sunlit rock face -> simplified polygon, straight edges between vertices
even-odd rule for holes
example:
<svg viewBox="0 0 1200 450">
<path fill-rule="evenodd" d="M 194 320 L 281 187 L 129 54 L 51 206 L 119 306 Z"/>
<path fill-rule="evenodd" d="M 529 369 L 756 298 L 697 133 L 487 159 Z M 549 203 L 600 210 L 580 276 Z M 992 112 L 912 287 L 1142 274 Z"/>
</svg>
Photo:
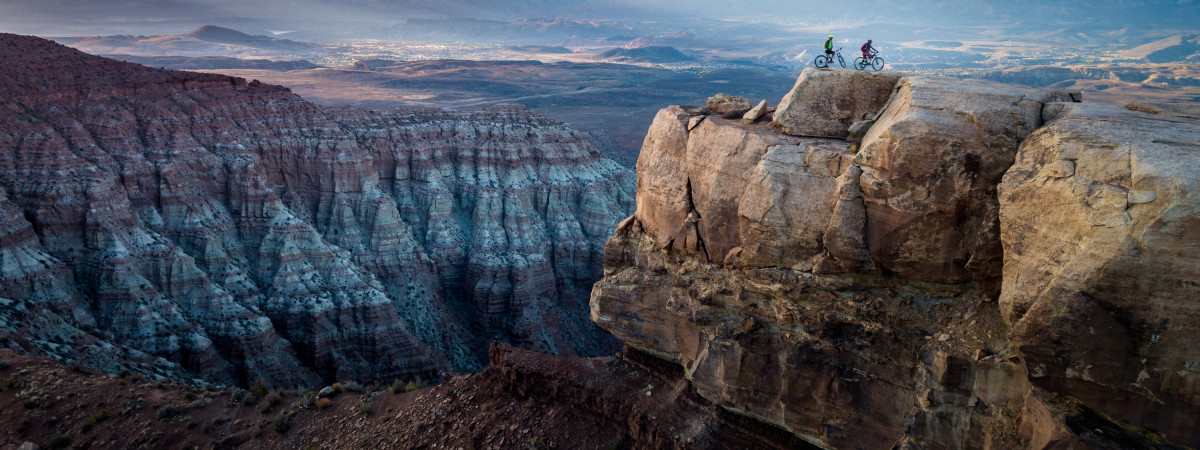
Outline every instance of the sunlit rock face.
<svg viewBox="0 0 1200 450">
<path fill-rule="evenodd" d="M 474 113 L 427 111 L 380 112 L 315 106 L 283 88 L 224 76 L 157 70 L 90 56 L 37 38 L 0 34 L 0 52 L 8 68 L 0 74 L 0 294 L 5 303 L 2 343 L 112 372 L 124 368 L 211 383 L 245 383 L 260 379 L 277 386 L 312 386 L 335 379 L 380 380 L 426 378 L 479 367 L 491 339 L 562 355 L 592 355 L 614 351 L 617 341 L 588 321 L 587 301 L 592 283 L 599 278 L 604 238 L 632 208 L 634 175 L 603 157 L 586 137 L 562 124 L 517 107 L 497 107 Z"/>
<path fill-rule="evenodd" d="M 985 82 L 923 77 L 896 77 L 875 110 L 858 113 L 861 144 L 788 127 L 773 128 L 723 119 L 700 108 L 669 107 L 661 111 L 649 129 L 638 168 L 637 208 L 607 243 L 603 277 L 591 294 L 592 319 L 630 346 L 681 365 L 699 394 L 728 409 L 781 427 L 819 446 L 842 448 L 1040 448 L 1196 445 L 1196 352 L 1189 343 L 1200 331 L 1195 315 L 1200 270 L 1194 256 L 1200 237 L 1195 191 L 1200 174 L 1200 125 L 1191 109 L 1144 104 L 1128 109 L 1073 103 L 1068 93 Z M 830 106 L 795 92 L 835 95 L 881 81 L 866 73 L 805 70 L 789 98 L 813 110 L 787 112 L 792 117 L 833 114 Z"/>
</svg>

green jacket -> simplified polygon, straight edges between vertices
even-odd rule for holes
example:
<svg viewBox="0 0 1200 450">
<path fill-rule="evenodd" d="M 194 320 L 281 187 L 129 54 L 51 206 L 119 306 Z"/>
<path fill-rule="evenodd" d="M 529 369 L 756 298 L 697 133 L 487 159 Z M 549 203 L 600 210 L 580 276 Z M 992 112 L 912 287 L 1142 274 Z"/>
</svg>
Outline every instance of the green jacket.
<svg viewBox="0 0 1200 450">
<path fill-rule="evenodd" d="M 828 51 L 828 50 L 832 50 L 833 40 L 834 39 L 830 38 L 825 41 L 824 45 L 824 49 Z"/>
</svg>

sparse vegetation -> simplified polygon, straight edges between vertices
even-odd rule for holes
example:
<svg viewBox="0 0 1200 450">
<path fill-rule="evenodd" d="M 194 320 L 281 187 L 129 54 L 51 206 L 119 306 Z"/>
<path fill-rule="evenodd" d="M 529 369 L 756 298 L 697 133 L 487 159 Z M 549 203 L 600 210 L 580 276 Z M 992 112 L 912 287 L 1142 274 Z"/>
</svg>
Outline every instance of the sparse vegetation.
<svg viewBox="0 0 1200 450">
<path fill-rule="evenodd" d="M 263 399 L 263 403 L 260 405 L 259 410 L 261 413 L 265 413 L 269 412 L 282 401 L 282 396 L 278 393 L 270 393 Z"/>
<path fill-rule="evenodd" d="M 256 381 L 256 383 L 250 387 L 249 392 L 260 398 L 266 397 L 270 391 L 269 387 L 267 385 L 262 379 Z"/>
<path fill-rule="evenodd" d="M 368 404 L 363 404 L 357 407 L 356 412 L 360 415 L 364 416 L 368 416 L 373 412 L 372 407 Z"/>
<path fill-rule="evenodd" d="M 316 400 L 315 404 L 318 410 L 323 410 L 331 406 L 332 402 L 329 398 L 322 398 L 317 400 Z"/>
<path fill-rule="evenodd" d="M 90 421 L 93 425 L 104 421 L 108 419 L 109 415 L 108 411 L 105 409 L 101 409 L 95 413 L 91 416 Z"/>
<path fill-rule="evenodd" d="M 73 437 L 69 435 L 58 434 L 53 437 L 47 442 L 47 447 L 51 449 L 64 449 L 69 447 L 73 441 Z"/>
<path fill-rule="evenodd" d="M 174 405 L 167 405 L 158 409 L 157 414 L 158 419 L 162 421 L 168 421 L 184 415 L 184 409 Z"/>
<path fill-rule="evenodd" d="M 241 402 L 246 399 L 249 394 L 249 391 L 239 388 L 235 388 L 231 394 L 231 400 L 235 402 Z"/>
<path fill-rule="evenodd" d="M 283 434 L 290 429 L 290 423 L 291 415 L 288 413 L 284 413 L 279 415 L 274 419 L 272 420 L 271 425 L 272 429 L 277 433 L 282 435 Z"/>
</svg>

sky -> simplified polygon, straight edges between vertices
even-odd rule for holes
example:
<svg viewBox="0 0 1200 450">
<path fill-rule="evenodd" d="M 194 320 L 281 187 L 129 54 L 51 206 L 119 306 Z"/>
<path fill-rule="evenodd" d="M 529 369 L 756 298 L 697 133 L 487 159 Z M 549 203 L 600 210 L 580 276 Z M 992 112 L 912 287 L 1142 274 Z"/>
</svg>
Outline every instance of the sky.
<svg viewBox="0 0 1200 450">
<path fill-rule="evenodd" d="M 1045 23 L 1104 21 L 1141 27 L 1167 26 L 1200 28 L 1200 0 L 840 0 L 836 1 L 784 0 L 343 0 L 0 0 L 0 31 L 44 35 L 149 34 L 181 33 L 208 23 L 254 32 L 262 30 L 347 28 L 365 24 L 397 23 L 410 18 L 453 18 L 466 17 L 500 20 L 555 17 L 633 21 L 702 19 L 715 20 L 752 18 L 780 22 L 816 23 L 853 20 L 925 23 L 979 23 L 1024 25 Z"/>
</svg>

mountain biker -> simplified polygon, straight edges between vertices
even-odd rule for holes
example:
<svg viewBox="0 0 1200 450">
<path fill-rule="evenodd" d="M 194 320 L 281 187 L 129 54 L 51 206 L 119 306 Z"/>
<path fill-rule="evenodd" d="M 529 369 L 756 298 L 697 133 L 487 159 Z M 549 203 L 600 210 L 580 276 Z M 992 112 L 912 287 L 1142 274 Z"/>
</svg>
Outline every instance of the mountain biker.
<svg viewBox="0 0 1200 450">
<path fill-rule="evenodd" d="M 824 48 L 826 56 L 832 60 L 835 53 L 832 48 L 834 35 L 833 37 L 832 33 L 824 43 Z"/>
<path fill-rule="evenodd" d="M 872 44 L 872 40 L 869 39 L 867 42 L 862 45 L 860 49 L 862 53 L 864 59 L 871 59 L 878 51 Z"/>
</svg>

